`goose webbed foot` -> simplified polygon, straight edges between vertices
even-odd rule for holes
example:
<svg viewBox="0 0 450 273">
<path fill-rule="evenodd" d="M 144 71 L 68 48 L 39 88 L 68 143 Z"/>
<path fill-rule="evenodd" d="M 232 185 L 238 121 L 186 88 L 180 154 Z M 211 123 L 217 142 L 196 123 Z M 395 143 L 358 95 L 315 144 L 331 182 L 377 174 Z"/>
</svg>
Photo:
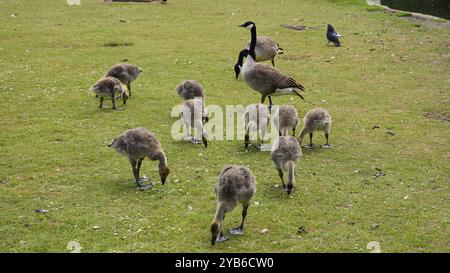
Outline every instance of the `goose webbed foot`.
<svg viewBox="0 0 450 273">
<path fill-rule="evenodd" d="M 150 189 L 152 189 L 153 186 L 150 184 L 146 184 L 148 185 L 142 185 L 137 187 L 138 190 L 143 191 Z"/>
<path fill-rule="evenodd" d="M 149 178 L 148 178 L 144 176 L 145 177 L 139 177 L 139 182 L 144 182 L 149 180 Z"/>
<path fill-rule="evenodd" d="M 202 140 L 197 139 L 193 139 L 192 138 L 191 143 L 196 144 L 203 144 Z"/>
<path fill-rule="evenodd" d="M 223 242 L 228 240 L 230 239 L 222 234 L 221 233 L 218 237 L 217 235 L 216 242 Z"/>
<path fill-rule="evenodd" d="M 112 110 L 126 110 L 123 108 L 112 108 Z"/>
<path fill-rule="evenodd" d="M 331 148 L 333 146 L 330 144 L 325 144 L 321 146 L 322 148 L 327 149 Z"/>
<path fill-rule="evenodd" d="M 243 235 L 244 233 L 244 232 L 243 228 L 239 227 L 235 227 L 237 228 L 233 228 L 229 230 L 229 233 L 233 235 Z"/>
<path fill-rule="evenodd" d="M 314 147 L 314 145 L 312 144 L 306 144 L 308 145 L 304 145 L 303 147 L 309 149 L 313 149 Z"/>
</svg>

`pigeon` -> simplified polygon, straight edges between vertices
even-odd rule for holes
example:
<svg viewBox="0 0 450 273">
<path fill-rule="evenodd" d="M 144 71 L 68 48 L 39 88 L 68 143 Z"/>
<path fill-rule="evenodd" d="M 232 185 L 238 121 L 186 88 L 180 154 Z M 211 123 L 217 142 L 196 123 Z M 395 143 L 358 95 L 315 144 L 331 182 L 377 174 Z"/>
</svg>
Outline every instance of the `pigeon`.
<svg viewBox="0 0 450 273">
<path fill-rule="evenodd" d="M 329 42 L 333 42 L 336 47 L 340 46 L 340 42 L 338 38 L 343 36 L 336 32 L 335 31 L 332 25 L 330 24 L 328 24 L 326 36 L 327 36 L 328 42 L 327 44 L 329 44 Z"/>
</svg>

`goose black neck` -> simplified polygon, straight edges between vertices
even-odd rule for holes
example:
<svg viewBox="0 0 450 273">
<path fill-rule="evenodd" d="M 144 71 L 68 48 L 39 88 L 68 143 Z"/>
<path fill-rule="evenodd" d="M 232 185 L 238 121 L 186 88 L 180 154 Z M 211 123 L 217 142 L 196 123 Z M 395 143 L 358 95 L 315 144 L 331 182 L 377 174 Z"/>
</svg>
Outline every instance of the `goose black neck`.
<svg viewBox="0 0 450 273">
<path fill-rule="evenodd" d="M 254 59 L 256 55 L 255 50 L 257 39 L 256 29 L 256 25 L 255 24 L 251 30 L 251 41 L 249 50 L 250 52 L 250 54 Z"/>
<path fill-rule="evenodd" d="M 242 50 L 239 54 L 238 60 L 237 64 L 241 66 L 243 65 L 243 61 L 244 57 L 245 57 L 249 54 L 248 53 L 247 49 Z"/>
</svg>

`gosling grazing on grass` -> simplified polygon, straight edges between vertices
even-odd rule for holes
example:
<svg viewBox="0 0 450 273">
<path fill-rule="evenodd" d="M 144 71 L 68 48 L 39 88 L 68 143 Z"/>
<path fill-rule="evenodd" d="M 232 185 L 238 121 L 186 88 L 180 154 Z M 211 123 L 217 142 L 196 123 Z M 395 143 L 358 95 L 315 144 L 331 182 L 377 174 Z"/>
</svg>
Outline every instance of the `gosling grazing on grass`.
<svg viewBox="0 0 450 273">
<path fill-rule="evenodd" d="M 148 179 L 142 178 L 139 175 L 142 162 L 146 157 L 153 161 L 158 160 L 159 162 L 159 173 L 162 185 L 164 185 L 169 172 L 169 170 L 166 157 L 160 143 L 154 134 L 150 132 L 146 129 L 141 127 L 142 128 L 137 128 L 128 130 L 113 140 L 113 142 L 107 146 L 114 148 L 118 153 L 128 157 L 133 171 L 134 179 L 139 190 L 144 190 L 152 187 L 152 185 L 146 186 L 142 183 Z"/>
<path fill-rule="evenodd" d="M 329 137 L 331 126 L 331 117 L 327 110 L 322 108 L 316 108 L 311 110 L 305 115 L 304 120 L 304 126 L 299 136 L 299 141 L 301 146 L 304 136 L 309 133 L 310 140 L 310 144 L 303 147 L 308 148 L 314 148 L 313 142 L 312 140 L 313 136 L 313 132 L 316 130 L 325 131 L 326 143 L 325 145 L 322 145 L 322 148 L 330 148 L 331 146 L 329 143 Z"/>
<path fill-rule="evenodd" d="M 275 140 L 272 146 L 271 157 L 277 170 L 282 183 L 282 191 L 285 192 L 286 191 L 289 195 L 294 190 L 295 184 L 295 169 L 300 158 L 302 154 L 301 149 L 299 143 L 295 137 L 289 136 L 281 136 Z M 285 185 L 283 177 L 283 170 L 287 172 L 287 186 Z"/>
<path fill-rule="evenodd" d="M 245 127 L 245 139 L 244 144 L 247 149 L 250 144 L 250 132 L 256 132 L 257 136 L 260 131 L 261 134 L 261 144 L 263 144 L 266 134 L 268 126 L 270 122 L 270 114 L 268 109 L 266 105 L 262 104 L 249 104 L 245 109 L 244 115 Z"/>
<path fill-rule="evenodd" d="M 273 66 L 275 66 L 274 61 L 277 54 L 279 55 L 284 54 L 283 49 L 279 47 L 279 44 L 271 38 L 266 36 L 258 36 L 255 48 L 256 60 L 258 62 L 264 61 L 271 60 Z M 239 75 L 242 68 L 243 62 L 243 57 L 241 53 L 240 53 L 236 64 L 234 68 L 236 75 L 236 80 Z M 249 49 L 250 47 L 251 41 L 249 41 L 246 48 Z"/>
<path fill-rule="evenodd" d="M 328 41 L 327 45 L 331 42 L 337 47 L 339 47 L 341 45 L 339 39 L 339 38 L 343 36 L 341 35 L 335 31 L 333 26 L 330 24 L 328 24 L 327 29 L 326 36 Z"/>
<path fill-rule="evenodd" d="M 250 200 L 256 191 L 256 179 L 249 168 L 242 166 L 235 166 L 229 165 L 224 167 L 220 175 L 217 183 L 215 187 L 215 191 L 217 196 L 217 207 L 215 216 L 210 228 L 211 234 L 211 244 L 213 245 L 217 242 L 221 242 L 229 239 L 223 234 L 222 226 L 225 214 L 233 210 L 239 202 L 243 205 L 242 217 L 242 221 L 239 227 L 235 228 L 229 230 L 230 234 L 235 235 L 243 235 L 244 229 L 244 222 L 247 214 L 247 210 L 250 204 Z"/>
<path fill-rule="evenodd" d="M 255 22 L 249 21 L 239 26 L 249 29 L 251 32 L 251 41 L 249 49 L 244 49 L 241 53 L 244 57 L 248 57 L 242 67 L 242 76 L 247 85 L 262 95 L 261 99 L 261 103 L 263 103 L 268 95 L 270 104 L 269 109 L 271 108 L 272 104 L 271 96 L 288 95 L 294 94 L 304 99 L 296 90 L 300 90 L 304 91 L 304 87 L 294 79 L 282 73 L 275 68 L 268 65 L 256 62 L 256 55 L 255 51 L 257 36 Z"/>
<path fill-rule="evenodd" d="M 185 101 L 183 107 L 183 114 L 182 112 L 184 122 L 188 133 L 187 137 L 192 143 L 197 144 L 203 143 L 206 149 L 208 147 L 207 134 L 205 130 L 204 132 L 203 126 L 208 120 L 208 114 L 207 110 L 204 106 L 202 99 L 191 99 Z M 191 128 L 194 128 L 195 135 L 193 139 L 190 134 Z M 199 140 L 201 135 L 201 141 Z"/>
<path fill-rule="evenodd" d="M 196 98 L 201 97 L 204 102 L 205 96 L 203 88 L 197 81 L 193 80 L 187 80 L 182 82 L 176 86 L 176 90 L 177 94 L 185 100 L 188 100 Z"/>
<path fill-rule="evenodd" d="M 119 80 L 113 77 L 104 77 L 95 83 L 89 90 L 97 95 L 96 96 L 100 97 L 100 104 L 99 108 L 102 109 L 103 107 L 103 103 L 104 97 L 110 97 L 112 101 L 112 109 L 116 111 L 115 98 L 122 98 L 124 104 L 126 104 L 126 99 L 127 101 L 128 95 L 126 89 Z"/>
<path fill-rule="evenodd" d="M 293 136 L 295 136 L 295 132 L 297 125 L 298 127 L 299 119 L 298 114 L 296 109 L 294 106 L 290 105 L 282 105 L 275 111 L 274 118 L 274 124 L 277 129 L 278 129 L 280 137 L 281 136 L 288 136 L 288 132 L 291 128 L 293 132 Z"/>
<path fill-rule="evenodd" d="M 135 80 L 143 70 L 139 67 L 135 65 L 131 64 L 114 64 L 108 71 L 106 75 L 107 76 L 115 77 L 116 78 L 120 80 L 123 84 L 127 86 L 129 95 L 130 98 L 131 96 L 131 82 Z"/>
</svg>

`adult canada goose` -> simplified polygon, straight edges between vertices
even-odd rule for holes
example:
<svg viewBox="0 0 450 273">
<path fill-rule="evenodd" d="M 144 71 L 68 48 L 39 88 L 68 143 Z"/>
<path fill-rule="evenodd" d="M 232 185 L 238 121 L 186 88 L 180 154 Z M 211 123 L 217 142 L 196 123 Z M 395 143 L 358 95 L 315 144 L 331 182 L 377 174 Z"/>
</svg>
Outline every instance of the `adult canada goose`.
<svg viewBox="0 0 450 273">
<path fill-rule="evenodd" d="M 295 107 L 291 105 L 280 105 L 275 112 L 274 117 L 274 124 L 277 129 L 278 129 L 280 137 L 281 136 L 287 136 L 288 134 L 288 130 L 292 129 L 293 131 L 293 136 L 295 136 L 295 131 L 297 126 L 299 122 L 299 119 L 297 111 Z"/>
<path fill-rule="evenodd" d="M 309 132 L 310 144 L 303 147 L 308 148 L 314 148 L 312 140 L 314 131 L 317 130 L 321 131 L 325 131 L 326 144 L 322 145 L 322 148 L 330 148 L 332 145 L 329 144 L 329 137 L 331 126 L 331 117 L 327 110 L 322 108 L 316 108 L 311 110 L 305 115 L 304 120 L 304 126 L 299 136 L 299 141 L 301 146 L 304 136 Z"/>
<path fill-rule="evenodd" d="M 102 109 L 103 107 L 103 103 L 104 97 L 111 97 L 112 103 L 112 109 L 116 111 L 115 98 L 122 98 L 125 105 L 127 100 L 128 96 L 126 89 L 119 80 L 113 77 L 104 77 L 95 83 L 89 90 L 94 93 L 100 97 L 100 104 L 99 108 Z"/>
<path fill-rule="evenodd" d="M 298 141 L 295 137 L 289 136 L 281 136 L 274 141 L 272 148 L 271 157 L 277 170 L 282 183 L 282 190 L 283 192 L 287 191 L 288 194 L 291 194 L 295 186 L 295 169 L 298 162 L 302 154 L 300 146 Z M 283 178 L 283 170 L 287 172 L 287 185 L 285 185 Z"/>
<path fill-rule="evenodd" d="M 129 97 L 131 97 L 131 82 L 135 80 L 143 70 L 135 65 L 131 64 L 114 64 L 108 71 L 106 76 L 114 77 L 118 79 L 124 84 L 127 86 L 128 90 Z"/>
<path fill-rule="evenodd" d="M 166 156 L 158 140 L 153 133 L 150 132 L 146 129 L 141 127 L 125 131 L 122 135 L 119 136 L 108 146 L 114 148 L 118 153 L 128 157 L 133 171 L 134 178 L 139 190 L 144 190 L 152 187 L 152 185 L 143 185 L 143 182 L 147 180 L 146 178 L 141 178 L 139 175 L 140 169 L 142 162 L 146 157 L 153 161 L 158 160 L 159 162 L 159 173 L 162 185 L 164 185 L 169 172 Z"/>
<path fill-rule="evenodd" d="M 275 68 L 268 65 L 256 62 L 256 56 L 255 49 L 257 37 L 255 22 L 249 21 L 239 26 L 249 29 L 251 32 L 251 39 L 250 48 L 242 51 L 243 56 L 248 57 L 242 67 L 242 76 L 245 82 L 253 89 L 261 94 L 261 103 L 264 103 L 266 97 L 269 97 L 269 108 L 271 108 L 272 104 L 271 96 L 290 95 L 294 94 L 298 96 L 302 99 L 305 99 L 298 93 L 297 89 L 304 91 L 304 87 L 294 79 L 282 73 Z"/>
<path fill-rule="evenodd" d="M 225 166 L 220 175 L 216 185 L 215 190 L 217 197 L 217 207 L 215 216 L 210 228 L 211 234 L 211 244 L 213 245 L 217 242 L 222 242 L 229 239 L 223 234 L 222 228 L 222 224 L 226 213 L 232 211 L 239 202 L 243 205 L 242 217 L 242 221 L 239 227 L 228 230 L 233 235 L 243 235 L 244 229 L 244 221 L 246 217 L 248 208 L 250 204 L 250 200 L 256 191 L 256 179 L 252 172 L 246 166 L 236 166 L 228 165 L 230 166 Z"/>
<path fill-rule="evenodd" d="M 271 60 L 273 66 L 275 66 L 274 59 L 278 53 L 279 55 L 284 54 L 283 49 L 279 47 L 279 44 L 271 38 L 266 36 L 259 36 L 257 38 L 256 47 L 255 45 L 256 61 L 259 62 L 264 61 Z M 243 57 L 239 54 L 238 60 L 234 68 L 236 75 L 236 80 L 240 73 L 243 63 Z M 249 41 L 246 48 L 249 49 L 250 47 L 251 41 Z"/>
</svg>

